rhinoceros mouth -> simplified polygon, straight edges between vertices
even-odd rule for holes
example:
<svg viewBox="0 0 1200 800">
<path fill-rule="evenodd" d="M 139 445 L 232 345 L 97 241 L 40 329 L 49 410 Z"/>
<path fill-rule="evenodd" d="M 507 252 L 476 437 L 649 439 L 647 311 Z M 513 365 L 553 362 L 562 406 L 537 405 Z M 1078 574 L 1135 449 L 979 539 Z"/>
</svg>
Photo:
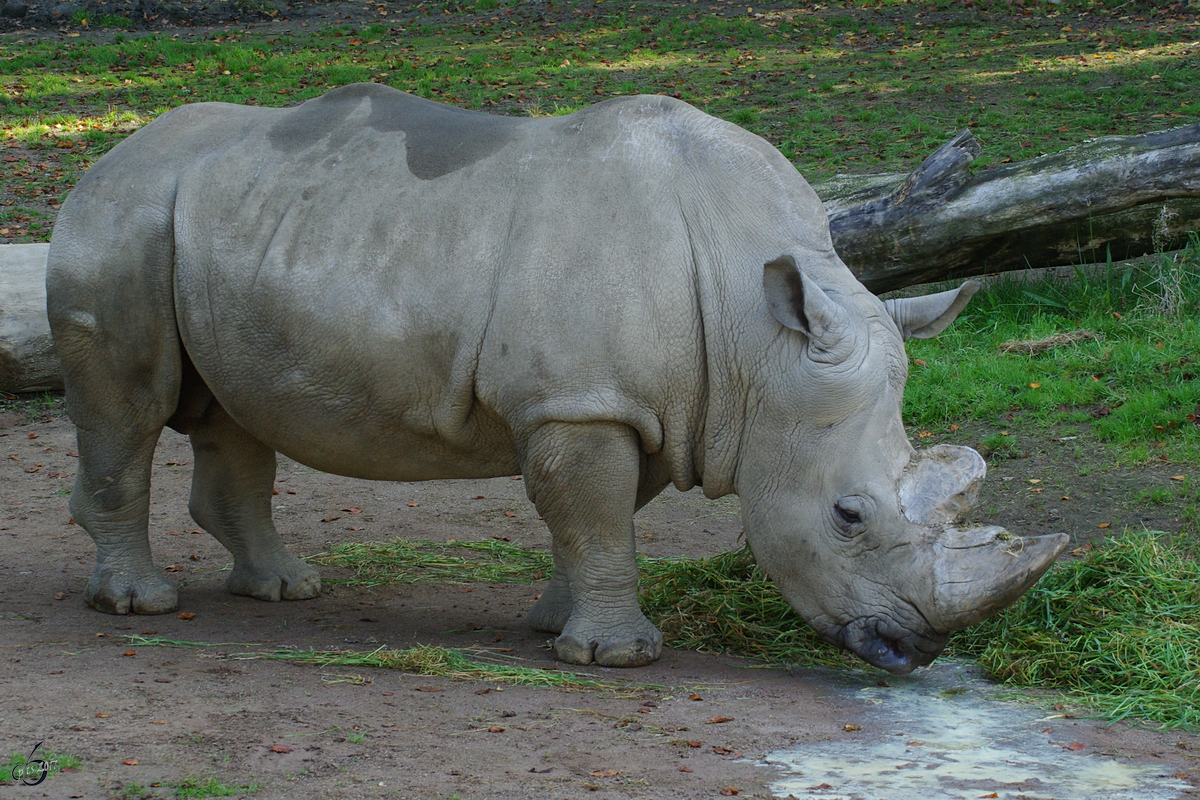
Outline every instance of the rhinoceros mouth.
<svg viewBox="0 0 1200 800">
<path fill-rule="evenodd" d="M 943 651 L 950 634 L 919 634 L 902 628 L 893 621 L 876 618 L 863 618 L 846 625 L 841 631 L 836 643 L 872 665 L 896 674 L 907 674 L 918 667 L 930 664 Z"/>
</svg>

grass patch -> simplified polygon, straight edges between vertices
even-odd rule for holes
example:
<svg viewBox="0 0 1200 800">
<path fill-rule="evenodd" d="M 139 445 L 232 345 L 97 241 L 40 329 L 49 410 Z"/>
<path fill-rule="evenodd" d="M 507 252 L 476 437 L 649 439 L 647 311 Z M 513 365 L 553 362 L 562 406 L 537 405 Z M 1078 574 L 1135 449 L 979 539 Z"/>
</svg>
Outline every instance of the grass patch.
<svg viewBox="0 0 1200 800">
<path fill-rule="evenodd" d="M 604 681 L 566 670 L 533 668 L 496 662 L 498 655 L 481 650 L 466 651 L 432 646 L 420 645 L 400 650 L 382 647 L 370 652 L 344 650 L 330 651 L 277 650 L 269 652 L 250 650 L 228 656 L 239 659 L 268 659 L 320 666 L 389 669 L 420 675 L 462 680 L 506 683 L 516 685 L 579 690 L 628 691 L 633 684 L 626 682 Z M 245 644 L 191 642 L 155 637 L 129 635 L 130 644 L 136 646 L 183 647 L 205 647 L 253 646 Z M 641 688 L 648 688 L 649 684 L 636 684 Z"/>
<path fill-rule="evenodd" d="M 239 785 L 235 786 L 226 785 L 212 777 L 207 778 L 189 777 L 176 785 L 174 796 L 178 798 L 194 798 L 225 797 L 242 794 L 250 794 L 262 788 L 262 784 Z"/>
<path fill-rule="evenodd" d="M 1191 555 L 1157 532 L 1131 531 L 1076 561 L 1060 563 L 1018 602 L 998 616 L 953 636 L 945 654 L 974 659 L 994 676 L 1010 686 L 1057 690 L 1111 719 L 1137 717 L 1169 727 L 1196 727 L 1200 718 L 1200 595 L 1200 567 Z M 702 559 L 640 559 L 642 610 L 663 631 L 665 644 L 675 648 L 735 654 L 768 662 L 815 667 L 862 668 L 860 660 L 822 640 L 790 607 L 757 566 L 747 548 Z M 562 674 L 528 669 L 513 679 L 460 653 L 439 648 L 414 648 L 406 651 L 278 653 L 265 656 L 321 665 L 382 667 L 475 680 L 522 680 L 557 681 Z M 413 542 L 404 550 L 417 560 L 424 549 L 442 563 L 449 545 Z M 454 578 L 462 582 L 477 574 L 490 582 L 501 580 L 464 562 Z M 511 573 L 506 580 L 531 581 L 533 573 Z M 397 576 L 413 575 L 414 564 L 399 564 Z M 385 568 L 373 573 L 374 586 L 387 581 Z"/>
<path fill-rule="evenodd" d="M 1032 281 L 1017 277 L 1000 277 L 978 293 L 960 318 L 936 339 L 906 343 L 912 362 L 905 397 L 905 419 L 909 426 L 937 430 L 972 419 L 1015 431 L 1044 431 L 1056 425 L 1087 426 L 1099 442 L 1113 447 L 1118 461 L 1137 464 L 1151 460 L 1195 463 L 1200 457 L 1200 362 L 1200 239 L 1194 234 L 1184 250 L 1122 266 L 1110 265 L 1064 277 L 1045 277 Z M 1014 451 L 994 434 L 979 445 L 1000 457 L 1011 457 Z"/>
<path fill-rule="evenodd" d="M 549 576 L 553 561 L 547 552 L 530 550 L 501 540 L 441 543 L 397 539 L 388 543 L 337 543 L 326 552 L 308 557 L 314 564 L 346 567 L 354 570 L 355 576 L 349 579 L 330 579 L 328 583 L 366 587 L 395 583 L 468 582 L 535 582 Z"/>
<path fill-rule="evenodd" d="M 20 786 L 24 779 L 31 785 L 39 780 L 45 770 L 43 782 L 54 778 L 64 770 L 77 770 L 83 766 L 82 760 L 74 756 L 42 749 L 39 742 L 31 754 L 17 751 L 11 752 L 7 762 L 0 763 L 0 786 L 15 783 Z"/>
<path fill-rule="evenodd" d="M 990 620 L 956 635 L 952 641 L 953 652 L 974 657 L 989 673 L 1008 684 L 1060 690 L 1098 709 L 1109 719 L 1139 718 L 1171 727 L 1197 728 L 1200 718 L 1200 566 L 1178 543 L 1157 532 L 1130 532 L 1078 560 L 1060 563 L 1015 604 Z"/>
<path fill-rule="evenodd" d="M 1148 21 L 1098 3 L 1065 2 L 1029 16 L 994 8 L 985 13 L 957 8 L 943 21 L 929 19 L 916 4 L 853 2 L 845 6 L 780 9 L 763 14 L 644 4 L 553 9 L 495 0 L 474 0 L 413 21 L 288 33 L 209 32 L 91 34 L 71 39 L 0 37 L 0 129 L 7 144 L 31 148 L 75 168 L 86 167 L 120 139 L 169 108 L 196 101 L 223 101 L 265 106 L 288 106 L 352 81 L 374 81 L 462 107 L 519 115 L 561 113 L 623 93 L 671 94 L 766 137 L 815 181 L 843 172 L 907 171 L 963 127 L 972 127 L 984 147 L 977 168 L 1053 152 L 1097 135 L 1135 133 L 1194 122 L 1200 112 L 1194 23 L 1165 14 Z M 0 182 L 19 197 L 41 197 L 16 177 L 5 175 Z M 123 28 L 127 19 L 93 15 L 89 27 Z M 52 185 L 63 196 L 79 177 L 78 169 Z M 28 234 L 44 241 L 48 230 Z"/>
</svg>

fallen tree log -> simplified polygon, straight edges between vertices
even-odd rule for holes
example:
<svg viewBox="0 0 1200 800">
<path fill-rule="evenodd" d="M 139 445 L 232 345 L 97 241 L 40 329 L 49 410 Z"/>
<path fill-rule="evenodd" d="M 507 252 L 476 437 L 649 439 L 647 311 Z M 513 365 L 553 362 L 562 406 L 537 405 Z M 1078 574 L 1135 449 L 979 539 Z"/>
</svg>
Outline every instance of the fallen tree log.
<svg viewBox="0 0 1200 800">
<path fill-rule="evenodd" d="M 960 133 L 910 173 L 838 177 L 814 186 L 829 215 L 834 244 L 842 258 L 868 288 L 878 293 L 918 283 L 1013 270 L 1119 260 L 1182 246 L 1188 231 L 1200 231 L 1200 123 L 1156 133 L 1096 139 L 1051 155 L 971 174 L 967 168 L 982 150 L 970 131 Z"/>
<path fill-rule="evenodd" d="M 0 391 L 12 394 L 61 389 L 63 385 L 60 361 L 55 353 L 47 316 L 45 280 L 48 244 L 0 245 Z"/>
</svg>

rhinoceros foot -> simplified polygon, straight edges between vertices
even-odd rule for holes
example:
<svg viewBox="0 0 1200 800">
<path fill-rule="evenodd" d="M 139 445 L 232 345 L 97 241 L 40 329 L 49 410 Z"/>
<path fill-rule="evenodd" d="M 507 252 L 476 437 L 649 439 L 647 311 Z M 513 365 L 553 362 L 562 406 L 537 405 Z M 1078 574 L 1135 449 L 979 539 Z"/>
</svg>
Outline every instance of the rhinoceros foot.
<svg viewBox="0 0 1200 800">
<path fill-rule="evenodd" d="M 585 665 L 593 663 L 610 667 L 634 667 L 650 664 L 658 658 L 662 649 L 662 633 L 643 616 L 640 620 L 617 626 L 601 626 L 595 623 L 570 621 L 553 645 L 556 657 L 564 662 Z"/>
<path fill-rule="evenodd" d="M 247 559 L 235 559 L 235 566 L 225 586 L 231 594 L 253 597 L 260 600 L 271 601 L 312 599 L 320 594 L 321 582 L 319 572 L 305 562 L 284 550 L 266 555 L 261 555 L 253 560 Z"/>
<path fill-rule="evenodd" d="M 128 614 L 151 615 L 164 614 L 178 609 L 178 593 L 176 588 L 159 575 L 152 573 L 139 575 L 108 569 L 101 569 L 99 565 L 85 588 L 84 599 L 90 607 L 109 614 L 124 615 Z"/>
</svg>

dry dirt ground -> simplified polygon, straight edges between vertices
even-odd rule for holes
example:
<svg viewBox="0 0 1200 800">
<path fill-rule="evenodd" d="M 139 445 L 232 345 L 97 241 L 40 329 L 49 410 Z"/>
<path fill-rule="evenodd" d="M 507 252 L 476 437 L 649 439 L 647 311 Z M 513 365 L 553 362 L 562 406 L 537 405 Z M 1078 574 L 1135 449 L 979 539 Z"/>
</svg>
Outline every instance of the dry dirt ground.
<svg viewBox="0 0 1200 800">
<path fill-rule="evenodd" d="M 427 585 L 361 589 L 334 587 L 315 600 L 270 604 L 226 594 L 222 588 L 230 558 L 212 538 L 196 530 L 186 511 L 191 454 L 186 438 L 166 430 L 155 458 L 151 537 L 156 561 L 182 587 L 180 611 L 189 616 L 115 617 L 94 612 L 81 599 L 95 554 L 88 536 L 70 521 L 66 498 L 75 472 L 73 429 L 60 408 L 9 412 L 0 419 L 0 688 L 4 756 L 34 747 L 78 757 L 83 765 L 35 787 L 0 784 L 0 798 L 128 798 L 140 786 L 152 797 L 172 796 L 185 780 L 215 778 L 226 786 L 253 786 L 252 798 L 396 797 L 401 798 L 638 798 L 769 797 L 777 772 L 751 759 L 797 743 L 835 740 L 849 753 L 900 732 L 874 719 L 869 705 L 848 698 L 821 672 L 771 668 L 729 657 L 668 650 L 656 665 L 631 671 L 584 669 L 589 675 L 630 683 L 626 691 L 569 691 L 417 676 L 391 671 L 233 658 L 253 643 L 273 648 L 372 650 L 425 644 L 482 649 L 520 665 L 555 669 L 544 635 L 527 628 L 523 617 L 539 587 L 523 585 Z M 522 546 L 546 547 L 548 535 L 516 479 L 398 484 L 361 482 L 324 475 L 281 458 L 276 509 L 278 526 L 295 553 L 315 553 L 337 540 L 387 541 L 395 537 L 461 541 L 505 537 Z M 638 514 L 638 544 L 647 555 L 705 555 L 738 545 L 737 500 L 667 493 Z M 1193 735 L 1064 718 L 1029 737 L 1086 744 L 1082 757 L 1106 754 L 1160 767 L 1163 775 L 1200 775 L 1200 741 Z M 985 500 L 1016 520 L 1035 511 L 1005 503 L 1005 477 L 1040 456 L 999 464 Z M 173 648 L 130 646 L 133 633 L 221 646 Z M 864 687 L 884 675 L 864 671 Z M 326 578 L 347 573 L 325 567 Z"/>
</svg>

